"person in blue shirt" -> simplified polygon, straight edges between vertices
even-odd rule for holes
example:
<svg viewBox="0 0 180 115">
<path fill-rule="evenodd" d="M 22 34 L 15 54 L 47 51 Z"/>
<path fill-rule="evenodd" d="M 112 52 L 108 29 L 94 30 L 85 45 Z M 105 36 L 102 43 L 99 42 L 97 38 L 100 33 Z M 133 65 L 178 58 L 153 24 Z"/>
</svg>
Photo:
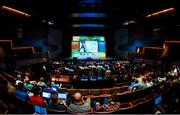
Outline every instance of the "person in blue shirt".
<svg viewBox="0 0 180 115">
<path fill-rule="evenodd" d="M 133 91 L 131 92 L 138 90 L 147 88 L 146 87 L 146 86 L 143 81 L 141 84 L 137 79 L 135 82 L 135 83 L 130 90 L 131 91 Z"/>
<path fill-rule="evenodd" d="M 19 82 L 17 88 L 16 92 L 16 96 L 23 100 L 28 101 L 29 99 L 29 97 L 27 93 L 24 89 L 24 84 L 20 82 L 20 84 Z"/>
<path fill-rule="evenodd" d="M 134 77 L 131 78 L 131 83 L 128 87 L 128 90 L 131 90 L 132 88 L 136 83 L 135 81 L 136 81 Z"/>
</svg>

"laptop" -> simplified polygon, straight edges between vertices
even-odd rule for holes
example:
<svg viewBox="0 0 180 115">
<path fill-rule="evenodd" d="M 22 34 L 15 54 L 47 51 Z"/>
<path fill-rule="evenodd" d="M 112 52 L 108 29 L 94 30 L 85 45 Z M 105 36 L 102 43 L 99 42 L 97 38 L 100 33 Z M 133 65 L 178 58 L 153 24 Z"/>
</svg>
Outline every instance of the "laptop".
<svg viewBox="0 0 180 115">
<path fill-rule="evenodd" d="M 67 94 L 65 93 L 58 93 L 58 98 L 62 100 L 66 100 L 67 98 Z"/>
<path fill-rule="evenodd" d="M 58 86 L 59 88 L 59 84 L 55 84 L 57 88 Z"/>
<path fill-rule="evenodd" d="M 47 92 L 42 92 L 42 97 L 47 98 L 51 98 L 51 93 Z"/>
<path fill-rule="evenodd" d="M 92 77 L 90 77 L 91 82 L 92 81 L 96 81 L 98 79 L 94 76 Z"/>
<path fill-rule="evenodd" d="M 47 109 L 44 107 L 38 105 L 34 105 L 34 109 L 36 114 L 40 114 L 47 115 Z"/>
<path fill-rule="evenodd" d="M 90 79 L 82 78 L 79 80 L 84 81 L 88 81 Z"/>
<path fill-rule="evenodd" d="M 97 79 L 98 80 L 103 80 L 103 77 L 98 76 Z"/>
<path fill-rule="evenodd" d="M 159 96 L 155 98 L 155 105 L 161 105 L 162 101 L 162 96 Z"/>
</svg>

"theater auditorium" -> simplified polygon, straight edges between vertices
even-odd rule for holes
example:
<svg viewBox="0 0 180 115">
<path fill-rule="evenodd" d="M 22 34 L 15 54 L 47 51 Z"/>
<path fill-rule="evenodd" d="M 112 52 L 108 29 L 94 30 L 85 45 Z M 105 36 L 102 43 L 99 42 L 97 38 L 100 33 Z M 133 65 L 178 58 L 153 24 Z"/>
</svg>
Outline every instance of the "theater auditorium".
<svg viewBox="0 0 180 115">
<path fill-rule="evenodd" d="M 101 114 L 180 114 L 180 57 L 179 53 L 180 47 L 180 7 L 178 0 L 0 0 L 0 114 Z"/>
</svg>

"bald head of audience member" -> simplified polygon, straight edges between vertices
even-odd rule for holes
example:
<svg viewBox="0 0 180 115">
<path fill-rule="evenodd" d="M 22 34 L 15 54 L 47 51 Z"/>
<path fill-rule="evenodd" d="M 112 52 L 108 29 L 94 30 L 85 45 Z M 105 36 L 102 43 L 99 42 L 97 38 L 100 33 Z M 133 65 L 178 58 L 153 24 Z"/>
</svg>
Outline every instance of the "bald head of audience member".
<svg viewBox="0 0 180 115">
<path fill-rule="evenodd" d="M 74 94 L 74 100 L 77 102 L 82 102 L 82 97 L 81 93 L 78 92 Z"/>
</svg>

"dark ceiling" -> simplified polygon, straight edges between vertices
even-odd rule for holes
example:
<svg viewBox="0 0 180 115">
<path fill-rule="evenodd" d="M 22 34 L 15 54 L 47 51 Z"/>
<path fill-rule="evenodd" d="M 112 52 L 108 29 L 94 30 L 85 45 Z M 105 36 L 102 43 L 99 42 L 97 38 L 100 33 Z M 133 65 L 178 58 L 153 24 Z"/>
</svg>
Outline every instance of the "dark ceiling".
<svg viewBox="0 0 180 115">
<path fill-rule="evenodd" d="M 30 19 L 25 19 L 13 18 L 13 17 L 8 15 L 1 12 L 1 23 L 5 24 L 4 23 L 3 21 L 5 21 L 9 20 L 9 22 L 13 22 L 12 20 L 16 21 L 16 25 L 17 24 L 25 22 L 31 22 L 42 23 L 42 20 L 52 20 L 58 28 L 62 28 L 73 29 L 72 26 L 74 24 L 92 23 L 99 24 L 103 24 L 107 26 L 105 29 L 114 29 L 124 27 L 122 24 L 124 21 L 128 21 L 133 20 L 137 21 L 136 25 L 142 25 L 149 26 L 162 27 L 172 25 L 178 25 L 179 23 L 179 17 L 178 0 L 1 0 L 0 5 L 1 6 L 5 5 L 22 11 L 26 12 L 32 16 Z M 95 12 L 106 13 L 108 17 L 104 18 L 75 18 L 71 17 L 72 13 L 78 13 L 81 12 Z M 145 16 L 151 13 L 159 11 L 169 7 L 174 7 L 177 13 L 166 16 L 157 18 L 146 19 Z M 8 20 L 7 17 L 12 17 L 12 18 L 8 18 Z"/>
</svg>

